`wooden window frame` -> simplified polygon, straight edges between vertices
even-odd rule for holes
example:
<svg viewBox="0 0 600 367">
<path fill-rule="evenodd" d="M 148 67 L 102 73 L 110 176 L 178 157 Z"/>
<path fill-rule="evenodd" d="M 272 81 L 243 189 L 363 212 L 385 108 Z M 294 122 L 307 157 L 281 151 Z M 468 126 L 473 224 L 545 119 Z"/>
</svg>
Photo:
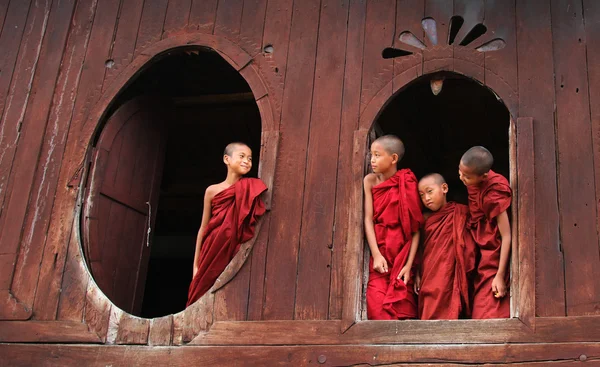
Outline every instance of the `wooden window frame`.
<svg viewBox="0 0 600 367">
<path fill-rule="evenodd" d="M 362 313 L 365 246 L 363 218 L 363 190 L 362 185 L 369 138 L 376 120 L 387 103 L 402 89 L 422 75 L 413 69 L 394 78 L 391 83 L 380 90 L 363 111 L 360 118 L 359 127 L 354 133 L 354 141 L 352 161 L 352 184 L 350 204 L 353 209 L 349 215 L 349 229 L 344 260 L 345 270 L 345 280 L 343 292 L 342 320 L 340 326 L 342 333 L 374 329 L 387 330 L 396 336 L 395 343 L 432 343 L 504 342 L 526 330 L 535 331 L 535 212 L 534 167 L 535 163 L 534 150 L 533 119 L 526 117 L 513 118 L 515 113 L 516 93 L 508 93 L 503 101 L 509 110 L 510 117 L 509 134 L 510 181 L 513 191 L 512 216 L 511 287 L 511 318 L 487 320 L 434 320 L 376 321 L 364 319 Z M 498 96 L 494 89 L 473 77 L 462 74 L 491 89 Z M 497 88 L 505 92 L 505 88 Z M 463 330 L 469 333 L 457 332 Z"/>
</svg>

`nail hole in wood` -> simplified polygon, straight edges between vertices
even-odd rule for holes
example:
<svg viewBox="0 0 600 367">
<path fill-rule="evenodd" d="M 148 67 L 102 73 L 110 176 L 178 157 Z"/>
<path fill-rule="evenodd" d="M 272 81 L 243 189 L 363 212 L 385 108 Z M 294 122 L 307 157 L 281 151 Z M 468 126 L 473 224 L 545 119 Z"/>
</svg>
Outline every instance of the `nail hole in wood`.
<svg viewBox="0 0 600 367">
<path fill-rule="evenodd" d="M 110 59 L 109 59 L 105 61 L 105 67 L 110 69 L 111 68 L 113 67 L 115 63 L 114 64 L 114 60 Z"/>
<path fill-rule="evenodd" d="M 274 47 L 272 45 L 268 44 L 263 48 L 264 53 L 269 54 L 273 53 L 274 51 Z"/>
<path fill-rule="evenodd" d="M 580 92 L 579 91 L 579 88 L 576 88 L 576 93 Z"/>
</svg>

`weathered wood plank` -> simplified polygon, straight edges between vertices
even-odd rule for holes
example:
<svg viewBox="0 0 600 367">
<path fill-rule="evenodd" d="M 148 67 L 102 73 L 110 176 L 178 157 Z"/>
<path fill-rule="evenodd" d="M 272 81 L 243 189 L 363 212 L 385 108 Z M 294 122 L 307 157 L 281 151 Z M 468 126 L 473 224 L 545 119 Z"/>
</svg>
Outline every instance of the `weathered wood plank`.
<svg viewBox="0 0 600 367">
<path fill-rule="evenodd" d="M 148 345 L 153 346 L 165 346 L 170 345 L 172 341 L 173 325 L 173 315 L 163 316 L 165 317 L 155 318 L 150 321 L 150 329 L 148 339 Z"/>
<path fill-rule="evenodd" d="M 122 313 L 118 325 L 118 329 L 115 341 L 116 344 L 147 344 L 149 335 L 151 320 L 137 317 L 124 313 Z M 170 336 L 170 330 L 165 330 L 165 333 L 165 337 Z"/>
<path fill-rule="evenodd" d="M 188 27 L 188 23 L 193 0 L 169 0 L 166 12 L 163 30 L 162 38 L 166 38 L 173 34 L 179 33 Z"/>
<path fill-rule="evenodd" d="M 268 243 L 269 232 L 271 215 L 267 215 L 264 219 L 263 230 L 259 232 L 256 242 L 253 247 L 250 261 L 251 270 L 248 288 L 249 288 L 247 318 L 249 320 L 257 321 L 262 319 L 264 299 L 264 289 Z"/>
<path fill-rule="evenodd" d="M 600 57 L 600 3 L 596 1 L 584 0 L 583 3 L 584 8 L 583 12 L 586 32 L 585 37 L 588 65 L 588 76 L 590 107 L 592 134 L 594 165 L 597 212 L 596 222 L 597 224 L 597 232 L 600 233 L 600 69 L 593 60 L 598 60 Z"/>
<path fill-rule="evenodd" d="M 361 98 L 361 112 L 382 87 L 386 85 L 393 77 L 394 60 L 390 59 L 383 59 L 382 52 L 385 48 L 393 45 L 395 29 L 394 30 L 395 18 L 395 1 L 389 0 L 383 0 L 381 1 L 367 2 L 365 41 L 364 45 Z"/>
<path fill-rule="evenodd" d="M 36 319 L 43 320 L 53 320 L 56 316 L 63 274 L 73 219 L 74 190 L 67 188 L 67 183 L 72 177 L 65 177 L 65 163 L 62 168 L 57 165 L 51 166 L 45 175 L 48 177 L 46 187 L 41 193 L 56 193 L 51 213 L 49 213 L 50 222 L 45 241 L 46 248 L 41 259 L 40 273 L 34 303 L 34 314 Z M 78 2 L 73 17 L 73 23 L 68 37 L 63 66 L 59 75 L 49 118 L 49 126 L 59 126 L 59 135 L 53 139 L 45 139 L 43 151 L 50 153 L 49 157 L 51 161 L 61 162 L 64 152 L 68 131 L 71 121 L 78 85 L 78 81 L 81 74 L 88 40 L 92 25 L 95 7 L 90 7 Z M 51 151 L 47 147 L 54 147 Z M 69 162 L 67 157 L 64 162 Z"/>
<path fill-rule="evenodd" d="M 506 45 L 501 51 L 485 52 L 486 81 L 490 71 L 497 75 L 514 90 L 516 91 L 518 87 L 517 78 L 517 41 L 516 12 L 515 3 L 503 1 L 496 0 L 492 1 L 485 1 L 485 18 L 483 23 L 487 26 L 487 33 L 475 41 L 472 46 L 479 47 L 488 40 L 500 38 L 504 40 Z M 524 62 L 528 63 L 527 58 Z"/>
<path fill-rule="evenodd" d="M 97 334 L 89 330 L 86 324 L 79 322 L 63 322 L 41 321 L 0 321 L 0 342 L 9 343 L 54 343 L 58 342 L 65 343 L 98 343 L 101 341 Z"/>
<path fill-rule="evenodd" d="M 44 25 L 41 30 L 45 35 L 40 46 L 37 62 L 41 67 L 36 68 L 27 103 L 27 107 L 22 116 L 19 140 L 7 188 L 7 195 L 11 196 L 4 204 L 2 231 L 0 242 L 11 247 L 20 243 L 18 260 L 16 264 L 11 290 L 14 296 L 27 305 L 33 304 L 43 247 L 42 245 L 46 234 L 51 206 L 47 199 L 44 185 L 48 170 L 53 166 L 57 167 L 59 163 L 50 161 L 50 155 L 47 150 L 40 155 L 49 114 L 70 23 L 62 21 L 71 18 L 74 7 L 74 1 L 65 1 L 54 6 L 40 7 L 44 13 Z M 60 134 L 58 125 L 50 126 L 48 140 Z M 36 171 L 38 158 L 43 165 Z M 30 207 L 24 204 L 30 199 Z M 47 145 L 48 150 L 52 149 L 52 145 Z"/>
<path fill-rule="evenodd" d="M 14 68 L 11 74 L 11 61 L 15 62 L 13 58 L 15 55 L 10 52 L 6 60 L 8 68 L 6 72 L 6 79 L 0 81 L 10 83 L 10 88 L 7 96 L 0 99 L 6 103 L 0 129 L 0 208 L 4 208 L 0 217 L 0 254 L 16 254 L 18 250 L 18 244 L 23 217 L 19 218 L 11 218 L 6 215 L 9 200 L 14 184 L 14 176 L 11 176 L 12 167 L 18 146 L 18 142 L 25 113 L 27 108 L 34 77 L 41 53 L 41 45 L 47 26 L 47 20 L 50 13 L 50 4 L 47 0 L 44 4 L 34 4 L 28 14 L 26 26 L 22 23 L 18 11 L 15 15 L 15 25 L 8 21 L 5 26 L 24 27 L 20 44 L 7 43 L 19 51 Z M 6 37 L 12 36 L 18 38 L 20 34 L 16 31 L 13 35 L 7 32 Z M 1 277 L 10 283 L 13 277 L 9 275 Z M 10 284 L 0 284 L 0 289 L 9 289 Z M 12 274 L 13 268 L 7 268 L 0 271 Z M 13 202 L 13 207 L 18 205 Z M 18 207 L 21 211 L 25 208 Z"/>
<path fill-rule="evenodd" d="M 4 2 L 0 3 L 0 38 L 1 36 L 2 30 L 4 23 L 6 14 L 7 14 L 10 1 L 2 1 Z M 1 116 L 1 112 L 0 114 Z"/>
<path fill-rule="evenodd" d="M 57 319 L 67 321 L 82 321 L 84 318 L 83 313 L 85 306 L 85 298 L 88 285 L 91 280 L 88 272 L 85 267 L 79 244 L 79 225 L 73 225 L 70 234 L 71 236 L 67 238 L 68 245 L 66 259 L 62 276 L 60 288 L 57 313 Z"/>
<path fill-rule="evenodd" d="M 337 155 L 331 153 L 339 150 L 340 129 L 344 72 L 345 45 L 349 4 L 347 1 L 332 0 L 323 0 L 321 4 L 315 73 L 309 135 L 304 200 L 302 207 L 302 225 L 300 233 L 300 240 L 295 311 L 294 319 L 301 320 L 328 319 L 329 309 L 330 284 L 333 250 L 333 232 L 337 178 L 336 174 L 339 162 Z"/>
<path fill-rule="evenodd" d="M 535 184 L 534 127 L 532 118 L 519 118 L 516 123 L 517 141 L 517 148 L 518 204 L 518 221 L 513 221 L 512 226 L 518 226 L 518 251 L 513 251 L 513 256 L 518 255 L 518 283 L 512 283 L 518 287 L 517 310 L 519 319 L 529 327 L 534 328 L 535 316 L 535 198 Z"/>
<path fill-rule="evenodd" d="M 106 71 L 102 91 L 104 92 L 112 79 L 124 68 L 132 61 L 133 56 L 139 29 L 144 1 L 142 0 L 129 0 L 122 2 L 118 22 L 116 26 L 116 31 L 114 43 L 110 53 L 110 57 L 107 61 L 109 66 Z M 109 64 L 112 60 L 113 64 Z"/>
<path fill-rule="evenodd" d="M 552 37 L 550 13 L 549 7 L 541 3 L 519 1 L 516 8 L 518 57 L 518 75 L 519 115 L 531 117 L 536 121 L 534 154 L 536 158 L 535 170 L 536 184 L 536 197 L 535 212 L 545 214 L 536 216 L 536 316 L 556 316 L 565 315 L 564 275 L 563 268 L 563 255 L 560 243 L 557 194 L 557 176 L 554 119 L 553 110 L 547 107 L 554 105 L 555 95 L 552 85 L 554 78 Z"/>
<path fill-rule="evenodd" d="M 578 365 L 580 360 L 587 360 L 581 366 L 598 366 L 595 362 L 600 354 L 600 343 L 587 343 L 582 345 L 563 344 L 501 345 L 463 346 L 442 346 L 436 347 L 408 345 L 354 346 L 279 346 L 255 348 L 214 346 L 210 347 L 156 348 L 139 346 L 44 345 L 0 345 L 0 352 L 15 366 L 24 366 L 37 365 L 51 357 L 54 364 L 67 366 L 84 364 L 91 366 L 124 365 L 148 366 L 165 365 L 246 365 L 250 360 L 266 365 L 298 365 L 320 364 L 327 366 L 352 365 L 398 365 L 405 366 L 410 364 L 443 366 L 476 365 L 482 361 L 499 366 L 515 364 L 519 366 L 544 365 Z"/>
<path fill-rule="evenodd" d="M 265 22 L 266 9 L 267 5 L 267 0 L 245 0 L 243 6 L 241 25 L 239 42 L 240 46 L 252 56 L 256 55 L 262 51 L 262 41 Z"/>
<path fill-rule="evenodd" d="M 425 16 L 425 0 L 403 0 L 396 3 L 396 19 L 395 34 L 393 40 L 393 47 L 397 49 L 413 52 L 413 55 L 399 57 L 393 58 L 394 66 L 394 76 L 401 74 L 406 70 L 417 65 L 421 65 L 423 57 L 421 51 L 417 48 L 400 41 L 400 35 L 405 32 L 409 32 L 416 36 L 420 40 L 424 41 L 425 36 L 423 28 L 422 21 Z M 436 18 L 438 33 L 438 43 L 444 44 L 445 40 L 442 40 L 439 35 L 439 31 L 442 21 Z M 446 19 L 442 22 L 447 24 Z M 398 88 L 392 88 L 395 90 Z"/>
<path fill-rule="evenodd" d="M 348 23 L 354 25 L 348 29 L 346 40 L 344 79 L 343 85 L 341 115 L 340 138 L 338 153 L 338 160 L 342 163 L 337 165 L 337 179 L 333 244 L 333 249 L 329 303 L 329 319 L 341 319 L 344 293 L 344 283 L 347 277 L 344 261 L 344 256 L 347 246 L 349 223 L 348 219 L 349 213 L 355 210 L 350 203 L 352 190 L 353 170 L 352 164 L 347 164 L 343 162 L 352 162 L 352 152 L 354 141 L 354 132 L 357 128 L 359 116 L 360 104 L 361 76 L 365 26 L 366 2 L 351 2 L 349 6 Z"/>
<path fill-rule="evenodd" d="M 212 34 L 214 30 L 215 19 L 217 10 L 218 0 L 192 0 L 192 2 L 189 19 L 189 28 L 192 30 L 196 30 L 200 32 Z"/>
<path fill-rule="evenodd" d="M 302 199 L 304 191 L 304 185 L 310 114 L 312 96 L 319 16 L 319 1 L 312 0 L 295 3 L 290 36 L 288 67 L 290 71 L 286 77 L 286 86 L 283 97 L 282 122 L 280 131 L 282 136 L 278 156 L 280 162 L 286 162 L 277 166 L 274 184 L 273 207 L 269 233 L 269 242 L 276 245 L 270 246 L 268 251 L 265 287 L 265 301 L 263 318 L 268 319 L 292 319 L 294 312 L 299 239 L 301 227 Z"/>
<path fill-rule="evenodd" d="M 365 174 L 364 167 L 364 161 L 368 150 L 367 141 L 369 130 L 365 129 L 355 130 L 353 137 L 353 145 L 351 165 L 351 183 L 348 202 L 349 207 L 354 209 L 348 212 L 348 222 L 347 241 L 343 261 L 344 277 L 343 290 L 342 319 L 341 328 L 342 333 L 360 319 L 360 312 L 362 291 L 363 267 L 365 259 L 363 259 L 365 244 L 364 228 L 363 193 L 362 179 Z"/>
<path fill-rule="evenodd" d="M 594 180 L 594 170 L 587 74 L 587 62 L 585 48 L 577 39 L 585 37 L 581 2 L 562 0 L 552 0 L 551 5 L 553 45 L 554 49 L 556 105 L 556 120 L 558 163 L 558 185 L 561 233 L 561 241 L 565 258 L 565 271 L 566 307 L 567 315 L 583 315 L 600 313 L 600 268 L 600 259 L 598 255 L 598 240 Z"/>
<path fill-rule="evenodd" d="M 242 12 L 244 1 L 242 0 L 220 0 L 217 9 L 214 32 L 215 35 L 225 37 L 232 41 L 237 42 L 239 39 L 241 26 Z"/>
<path fill-rule="evenodd" d="M 168 2 L 168 0 L 145 0 L 144 3 L 141 20 L 138 32 L 134 55 L 137 56 L 146 48 L 161 39 L 166 13 Z"/>
</svg>

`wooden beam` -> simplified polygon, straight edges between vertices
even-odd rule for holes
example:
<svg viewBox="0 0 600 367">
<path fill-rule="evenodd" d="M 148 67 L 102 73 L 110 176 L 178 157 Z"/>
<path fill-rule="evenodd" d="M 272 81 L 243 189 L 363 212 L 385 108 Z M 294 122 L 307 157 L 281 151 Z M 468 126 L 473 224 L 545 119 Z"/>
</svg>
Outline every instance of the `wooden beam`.
<svg viewBox="0 0 600 367">
<path fill-rule="evenodd" d="M 468 364 L 491 363 L 504 365 L 539 362 L 544 366 L 559 362 L 575 363 L 581 361 L 594 362 L 600 355 L 600 343 L 587 343 L 577 344 L 566 343 L 560 344 L 466 345 L 439 345 L 435 347 L 419 345 L 306 346 L 235 347 L 227 346 L 199 347 L 169 347 L 159 348 L 135 346 L 54 345 L 0 345 L 0 353 L 5 361 L 10 361 L 10 366 L 26 366 L 42 364 L 50 359 L 54 365 L 92 365 L 96 366 L 119 365 L 151 366 L 172 365 L 247 365 L 249 361 L 255 361 L 262 365 L 285 365 L 302 366 L 310 364 L 335 365 L 385 365 L 401 363 L 433 363 L 437 365 L 452 366 Z"/>
<path fill-rule="evenodd" d="M 67 343 L 71 342 L 82 343 L 99 343 L 102 341 L 95 332 L 90 331 L 86 324 L 78 322 L 29 321 L 0 321 L 0 342 L 7 342 L 11 343 L 24 342 L 28 343 L 33 342 L 37 343 L 44 342 L 56 342 Z"/>
<path fill-rule="evenodd" d="M 243 103 L 253 101 L 255 100 L 254 96 L 252 92 L 244 92 L 242 93 L 235 93 L 217 94 L 181 97 L 176 97 L 172 98 L 173 102 L 178 106 L 193 106 L 197 105 L 218 104 L 222 104 Z"/>
</svg>

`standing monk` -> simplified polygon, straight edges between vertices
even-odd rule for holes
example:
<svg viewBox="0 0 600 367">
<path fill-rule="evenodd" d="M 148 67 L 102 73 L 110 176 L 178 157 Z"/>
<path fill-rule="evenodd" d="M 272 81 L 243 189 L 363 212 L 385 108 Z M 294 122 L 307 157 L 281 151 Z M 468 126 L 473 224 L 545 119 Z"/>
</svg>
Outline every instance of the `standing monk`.
<svg viewBox="0 0 600 367">
<path fill-rule="evenodd" d="M 485 147 L 475 146 L 470 149 L 462 156 L 459 166 L 459 175 L 462 182 L 467 186 L 469 203 L 470 219 L 469 225 L 471 233 L 480 250 L 480 258 L 475 279 L 472 318 L 477 319 L 502 318 L 510 318 L 510 300 L 507 296 L 507 284 L 509 280 L 508 265 L 511 246 L 511 235 L 510 224 L 507 211 L 511 203 L 512 192 L 509 184 L 505 177 L 492 171 L 493 156 Z"/>
<path fill-rule="evenodd" d="M 241 177 L 248 173 L 252 167 L 252 151 L 245 143 L 231 143 L 225 148 L 223 160 L 227 168 L 227 177 L 223 182 L 207 187 L 205 194 L 202 220 L 197 238 L 193 269 L 193 277 L 188 294 L 187 307 L 196 301 L 209 290 L 240 248 L 242 243 L 252 238 L 254 234 L 254 228 L 258 218 L 265 213 L 265 207 L 259 195 L 267 189 L 266 185 L 259 179 Z"/>
<path fill-rule="evenodd" d="M 417 288 L 419 292 L 419 318 L 425 320 L 469 318 L 471 313 L 469 287 L 472 274 L 475 268 L 476 252 L 476 246 L 471 235 L 466 227 L 469 211 L 466 205 L 451 202 L 447 202 L 446 195 L 448 191 L 448 186 L 444 178 L 439 173 L 432 173 L 422 178 L 418 184 L 419 194 L 425 207 L 432 211 L 426 215 L 421 269 L 422 279 L 417 281 Z"/>
<path fill-rule="evenodd" d="M 400 139 L 393 135 L 385 135 L 375 140 L 371 146 L 371 165 L 373 172 L 364 178 L 365 205 L 365 231 L 371 254 L 367 292 L 367 317 L 372 320 L 392 320 L 416 318 L 417 309 L 413 278 L 414 274 L 413 265 L 419 242 L 419 229 L 423 222 L 415 175 L 408 169 L 397 170 L 397 164 L 404 154 L 404 145 Z"/>
</svg>

